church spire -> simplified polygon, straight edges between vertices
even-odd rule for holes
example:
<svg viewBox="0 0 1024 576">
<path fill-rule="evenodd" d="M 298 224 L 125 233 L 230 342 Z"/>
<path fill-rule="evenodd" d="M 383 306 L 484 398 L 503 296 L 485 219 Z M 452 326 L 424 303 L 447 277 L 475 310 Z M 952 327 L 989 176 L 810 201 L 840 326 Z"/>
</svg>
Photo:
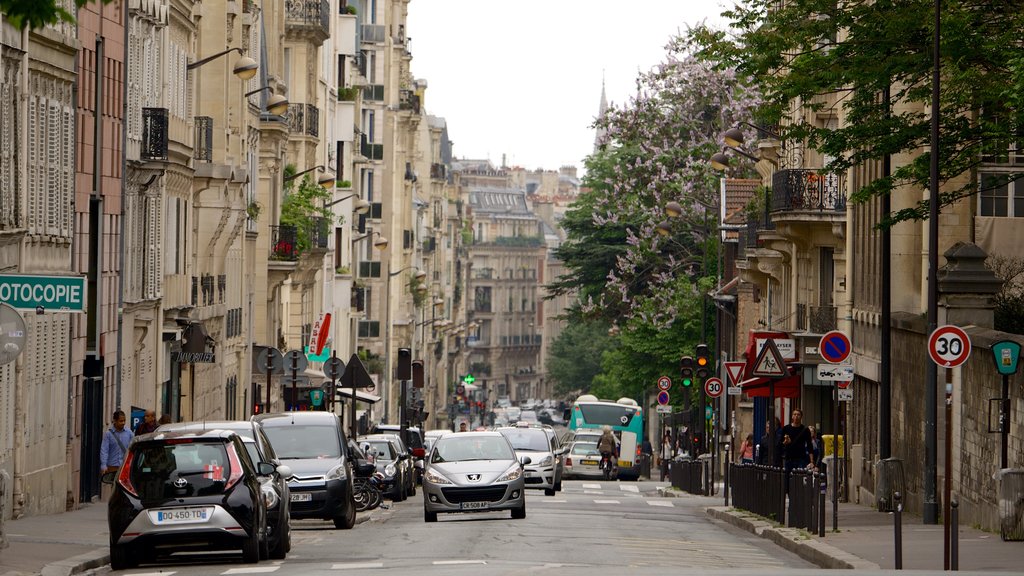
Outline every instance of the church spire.
<svg viewBox="0 0 1024 576">
<path fill-rule="evenodd" d="M 606 93 L 604 73 L 602 75 L 602 87 L 598 112 L 597 119 L 602 119 L 605 115 L 608 108 Z M 603 140 L 606 134 L 606 130 L 602 127 L 597 127 L 595 135 L 594 150 L 596 151 L 600 142 Z"/>
</svg>

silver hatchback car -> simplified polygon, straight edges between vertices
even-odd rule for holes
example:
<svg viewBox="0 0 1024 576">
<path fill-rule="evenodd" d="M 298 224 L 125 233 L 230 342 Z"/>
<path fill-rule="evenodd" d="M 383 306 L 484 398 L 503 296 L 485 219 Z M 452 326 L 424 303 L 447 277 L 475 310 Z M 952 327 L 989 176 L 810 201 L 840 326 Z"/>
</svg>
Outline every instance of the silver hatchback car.
<svg viewBox="0 0 1024 576">
<path fill-rule="evenodd" d="M 498 510 L 511 510 L 512 518 L 521 519 L 526 517 L 523 465 L 530 463 L 530 458 L 517 459 L 515 451 L 503 435 L 496 432 L 467 432 L 447 435 L 436 441 L 429 455 L 423 478 L 424 518 L 425 522 L 436 522 L 438 513 L 445 512 L 482 512 Z"/>
</svg>

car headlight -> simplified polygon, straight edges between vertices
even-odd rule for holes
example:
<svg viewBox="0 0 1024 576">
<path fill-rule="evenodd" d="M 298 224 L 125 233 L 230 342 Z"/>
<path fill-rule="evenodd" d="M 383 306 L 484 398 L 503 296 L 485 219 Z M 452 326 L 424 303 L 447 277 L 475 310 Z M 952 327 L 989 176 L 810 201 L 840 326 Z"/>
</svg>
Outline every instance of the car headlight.
<svg viewBox="0 0 1024 576">
<path fill-rule="evenodd" d="M 396 472 L 396 468 L 393 464 L 389 464 L 385 466 L 384 471 L 385 475 L 390 476 L 395 476 Z"/>
<path fill-rule="evenodd" d="M 516 465 L 511 468 L 503 475 L 496 479 L 496 482 L 505 482 L 517 480 L 522 477 L 522 468 L 518 465 Z"/>
<path fill-rule="evenodd" d="M 427 470 L 422 478 L 426 481 L 435 484 L 450 484 L 453 483 L 442 475 L 431 470 Z"/>
<path fill-rule="evenodd" d="M 345 480 L 347 476 L 346 470 L 344 465 L 338 465 L 330 470 L 325 476 L 325 480 Z"/>
<path fill-rule="evenodd" d="M 551 455 L 548 455 L 537 464 L 537 466 L 542 467 L 549 466 L 553 463 L 553 459 Z"/>
<path fill-rule="evenodd" d="M 272 486 L 264 484 L 261 488 L 262 496 L 268 510 L 276 507 L 280 500 L 279 496 Z"/>
</svg>

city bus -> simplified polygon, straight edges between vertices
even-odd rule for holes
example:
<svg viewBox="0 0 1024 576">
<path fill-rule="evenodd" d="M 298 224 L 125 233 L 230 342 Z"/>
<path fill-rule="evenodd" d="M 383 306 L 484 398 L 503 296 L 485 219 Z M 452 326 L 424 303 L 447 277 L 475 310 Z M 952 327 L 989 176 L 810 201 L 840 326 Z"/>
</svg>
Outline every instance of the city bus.
<svg viewBox="0 0 1024 576">
<path fill-rule="evenodd" d="M 618 461 L 619 478 L 638 479 L 640 474 L 640 458 L 643 435 L 643 416 L 642 409 L 633 399 L 621 398 L 617 402 L 603 401 L 592 395 L 580 395 L 573 404 L 568 425 L 570 430 L 574 432 L 583 429 L 599 429 L 608 424 L 620 439 L 620 453 Z"/>
</svg>

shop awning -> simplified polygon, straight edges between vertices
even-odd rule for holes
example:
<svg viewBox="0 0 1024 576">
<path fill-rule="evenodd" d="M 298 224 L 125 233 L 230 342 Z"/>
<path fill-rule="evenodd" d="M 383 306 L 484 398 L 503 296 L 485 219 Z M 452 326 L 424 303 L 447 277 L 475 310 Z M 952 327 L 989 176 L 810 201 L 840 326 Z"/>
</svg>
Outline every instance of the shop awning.
<svg viewBox="0 0 1024 576">
<path fill-rule="evenodd" d="M 789 376 L 775 379 L 774 391 L 769 378 L 757 377 L 748 378 L 740 383 L 743 393 L 752 397 L 769 397 L 773 391 L 776 398 L 796 398 L 800 396 L 801 379 L 797 365 L 787 362 L 787 367 L 790 372 Z M 768 337 L 786 339 L 791 338 L 789 334 L 784 332 L 760 332 L 750 331 L 745 354 L 746 365 L 744 369 L 744 374 L 752 374 L 753 366 L 757 359 L 756 339 Z"/>
</svg>

